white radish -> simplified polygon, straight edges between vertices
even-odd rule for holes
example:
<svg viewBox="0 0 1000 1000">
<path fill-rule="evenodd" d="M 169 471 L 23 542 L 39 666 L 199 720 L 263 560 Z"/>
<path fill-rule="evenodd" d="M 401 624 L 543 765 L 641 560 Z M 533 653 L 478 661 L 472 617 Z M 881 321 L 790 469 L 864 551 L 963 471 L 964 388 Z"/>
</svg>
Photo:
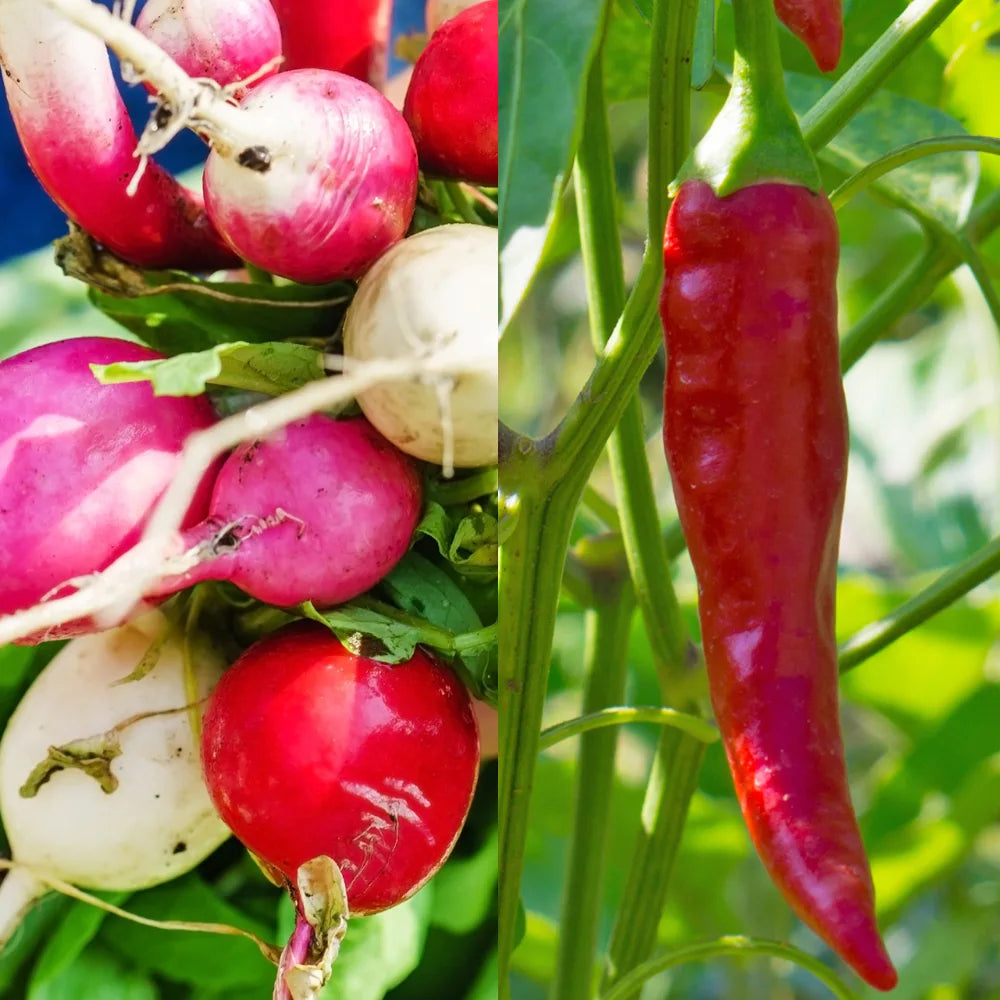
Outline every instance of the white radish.
<svg viewBox="0 0 1000 1000">
<path fill-rule="evenodd" d="M 121 628 L 72 640 L 39 675 L 12 715 L 0 744 L 0 811 L 16 865 L 0 885 L 0 944 L 7 941 L 31 905 L 46 891 L 45 874 L 88 889 L 134 890 L 165 882 L 193 868 L 230 835 L 212 806 L 201 773 L 198 744 L 191 731 L 190 693 L 186 687 L 180 642 L 172 637 L 163 642 L 156 665 L 142 678 L 115 684 L 133 671 L 167 624 L 162 614 L 155 611 Z M 57 770 L 39 784 L 36 771 L 32 797 L 20 794 L 28 778 L 54 747 L 105 734 L 114 729 L 108 760 L 113 791 L 104 791 L 98 778 L 75 767 Z M 195 701 L 205 700 L 224 667 L 216 653 L 194 644 Z M 106 748 L 94 747 L 94 759 Z"/>
<path fill-rule="evenodd" d="M 414 378 L 382 383 L 359 394 L 358 401 L 369 421 L 390 441 L 408 454 L 443 466 L 474 467 L 495 464 L 498 456 L 498 405 L 497 350 L 498 240 L 495 228 L 470 224 L 455 224 L 430 229 L 405 240 L 383 256 L 363 278 L 345 319 L 344 338 L 345 362 L 387 358 L 419 357 L 451 353 L 482 358 L 484 367 L 452 378 Z"/>
</svg>

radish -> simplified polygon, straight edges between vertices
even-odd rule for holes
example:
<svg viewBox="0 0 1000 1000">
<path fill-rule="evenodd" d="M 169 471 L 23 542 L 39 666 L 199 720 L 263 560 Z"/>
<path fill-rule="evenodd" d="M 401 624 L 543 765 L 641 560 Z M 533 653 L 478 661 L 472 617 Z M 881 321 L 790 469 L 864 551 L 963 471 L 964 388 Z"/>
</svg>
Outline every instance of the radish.
<svg viewBox="0 0 1000 1000">
<path fill-rule="evenodd" d="M 162 356 L 144 346 L 109 338 L 83 338 L 47 344 L 0 361 L 0 544 L 0 615 L 33 606 L 68 581 L 100 571 L 137 542 L 148 516 L 177 469 L 186 436 L 215 422 L 215 414 L 206 397 L 155 397 L 149 383 L 99 384 L 89 365 L 154 359 Z M 205 476 L 189 508 L 186 524 L 198 522 L 207 510 L 216 464 Z M 59 634 L 93 630 L 92 622 L 75 622 Z M 53 636 L 32 636 L 34 642 Z"/>
<path fill-rule="evenodd" d="M 471 804 L 479 762 L 478 737 L 469 695 L 454 673 L 419 649 L 408 662 L 392 667 L 351 653 L 321 625 L 308 621 L 279 630 L 251 647 L 226 673 L 209 701 L 203 721 L 202 756 L 205 777 L 213 802 L 238 839 L 293 885 L 300 865 L 323 854 L 333 859 L 343 872 L 351 913 L 368 914 L 391 907 L 414 893 L 438 870 L 453 847 Z"/>
<path fill-rule="evenodd" d="M 276 72 L 282 53 L 280 27 L 270 0 L 148 0 L 136 20 L 136 27 L 165 51 L 192 77 L 207 77 L 228 88 L 254 77 L 257 82 Z M 238 100 L 246 95 L 248 87 L 237 87 L 231 92 Z"/>
<path fill-rule="evenodd" d="M 431 35 L 446 21 L 472 6 L 480 0 L 427 0 L 425 8 L 425 22 L 428 35 Z"/>
<path fill-rule="evenodd" d="M 429 173 L 495 187 L 498 177 L 498 0 L 486 0 L 470 7 L 443 23 L 433 35 L 416 63 L 404 105 L 403 114 L 414 135 L 422 169 Z"/>
<path fill-rule="evenodd" d="M 0 811 L 15 861 L 27 867 L 14 867 L 0 885 L 0 943 L 7 941 L 28 908 L 48 887 L 32 870 L 90 889 L 133 890 L 161 883 L 192 869 L 227 838 L 228 831 L 213 809 L 201 774 L 197 746 L 184 705 L 206 696 L 222 672 L 222 663 L 207 648 L 194 648 L 194 699 L 186 687 L 180 643 L 171 637 L 161 646 L 155 667 L 139 680 L 116 684 L 133 670 L 167 625 L 158 611 L 124 627 L 71 641 L 39 675 L 10 718 L 0 746 Z M 93 776 L 73 766 L 53 772 L 44 782 L 31 772 L 49 755 L 49 748 L 94 737 L 86 764 L 93 769 L 102 758 L 110 763 L 102 778 L 110 792 Z"/>
<path fill-rule="evenodd" d="M 133 74 L 155 87 L 161 102 L 137 147 L 143 156 L 158 151 L 180 127 L 190 127 L 212 142 L 203 180 L 207 209 L 225 239 L 241 257 L 263 269 L 296 281 L 319 283 L 358 276 L 407 231 L 415 206 L 418 175 L 414 142 L 400 114 L 373 88 L 346 75 L 310 68 L 278 74 L 252 90 L 238 109 L 227 102 L 215 83 L 192 80 L 170 57 L 137 30 L 90 0 L 39 0 L 104 40 L 133 69 Z"/>
<path fill-rule="evenodd" d="M 281 25 L 287 69 L 318 68 L 338 71 L 379 86 L 385 77 L 392 5 L 391 0 L 337 0 L 336 4 L 325 0 L 274 0 L 273 5 Z"/>
<path fill-rule="evenodd" d="M 321 607 L 341 603 L 371 588 L 391 570 L 407 550 L 421 511 L 421 484 L 414 464 L 385 440 L 362 418 L 335 421 L 318 413 L 260 441 L 244 442 L 225 462 L 215 484 L 208 519 L 183 534 L 184 549 L 201 552 L 201 560 L 192 570 L 163 582 L 157 594 L 171 593 L 202 580 L 229 580 L 260 601 L 283 608 L 311 600 Z"/>
<path fill-rule="evenodd" d="M 127 190 L 139 166 L 133 155 L 137 139 L 113 78 L 109 57 L 102 43 L 35 0 L 4 0 L 0 5 L 0 62 L 9 105 L 26 157 L 43 187 L 64 212 L 94 238 L 124 260 L 142 267 L 208 270 L 229 265 L 234 259 L 208 220 L 200 197 L 179 185 L 169 173 L 150 163 L 130 197 Z"/>
<path fill-rule="evenodd" d="M 360 393 L 358 401 L 366 416 L 383 435 L 408 454 L 445 466 L 471 467 L 495 464 L 498 456 L 497 303 L 498 238 L 495 228 L 470 224 L 456 224 L 433 228 L 404 240 L 381 258 L 362 280 L 347 313 L 344 330 L 344 358 L 362 361 L 378 358 L 417 357 L 433 351 L 453 351 L 487 359 L 489 368 L 446 380 L 413 379 L 384 383 Z"/>
<path fill-rule="evenodd" d="M 260 85 L 240 104 L 248 127 L 257 130 L 257 146 L 267 151 L 267 169 L 248 169 L 239 156 L 225 155 L 216 144 L 207 161 L 204 177 L 205 201 L 215 224 L 238 253 L 264 269 L 301 282 L 316 283 L 359 276 L 392 245 L 405 235 L 415 207 L 418 173 L 414 143 L 399 112 L 375 89 L 344 74 L 305 69 L 279 74 Z"/>
</svg>

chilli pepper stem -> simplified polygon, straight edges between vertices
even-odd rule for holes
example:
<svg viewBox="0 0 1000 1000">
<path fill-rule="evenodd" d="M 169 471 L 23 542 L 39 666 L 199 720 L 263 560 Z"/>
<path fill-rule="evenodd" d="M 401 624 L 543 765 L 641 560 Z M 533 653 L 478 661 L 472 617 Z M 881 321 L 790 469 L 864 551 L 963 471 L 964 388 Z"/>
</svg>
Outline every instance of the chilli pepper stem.
<svg viewBox="0 0 1000 1000">
<path fill-rule="evenodd" d="M 818 166 L 802 135 L 786 94 L 778 41 L 777 22 L 772 0 L 734 0 L 735 48 L 732 86 L 722 109 L 682 170 L 674 186 L 674 193 L 685 180 L 698 179 L 706 181 L 720 198 L 754 184 L 775 181 L 802 185 L 815 192 L 821 188 Z"/>
</svg>

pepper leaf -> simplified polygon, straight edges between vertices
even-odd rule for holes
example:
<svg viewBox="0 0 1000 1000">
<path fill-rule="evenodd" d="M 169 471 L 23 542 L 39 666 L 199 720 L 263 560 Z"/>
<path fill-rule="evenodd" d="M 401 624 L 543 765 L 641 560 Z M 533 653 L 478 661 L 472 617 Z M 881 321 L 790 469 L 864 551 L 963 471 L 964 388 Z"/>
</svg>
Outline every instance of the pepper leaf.
<svg viewBox="0 0 1000 1000">
<path fill-rule="evenodd" d="M 960 122 L 944 112 L 916 100 L 881 90 L 858 113 L 819 155 L 822 161 L 849 176 L 868 163 L 919 138 L 960 134 L 966 131 Z M 979 180 L 979 161 L 977 153 L 941 154 L 916 160 L 889 173 L 872 185 L 873 189 L 918 219 L 956 231 L 968 219 Z M 830 85 L 815 77 L 790 73 L 785 75 L 790 101 L 800 117 L 821 98 Z"/>
<path fill-rule="evenodd" d="M 499 66 L 500 190 L 504 191 L 499 218 L 501 257 L 501 326 L 506 326 L 530 284 L 547 239 L 554 205 L 569 173 L 579 131 L 578 115 L 588 68 L 600 42 L 601 0 L 502 0 L 499 12 Z"/>
</svg>

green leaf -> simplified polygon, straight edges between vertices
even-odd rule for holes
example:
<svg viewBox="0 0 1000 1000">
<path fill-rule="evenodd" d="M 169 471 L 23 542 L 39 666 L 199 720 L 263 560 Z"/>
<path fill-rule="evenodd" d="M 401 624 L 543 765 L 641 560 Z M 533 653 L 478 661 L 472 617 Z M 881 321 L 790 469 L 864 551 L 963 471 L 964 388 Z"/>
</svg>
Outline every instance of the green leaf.
<svg viewBox="0 0 1000 1000">
<path fill-rule="evenodd" d="M 598 43 L 602 4 L 599 0 L 502 0 L 499 13 L 499 65 L 500 189 L 505 193 L 500 205 L 501 285 L 501 324 L 505 326 L 525 294 L 545 245 L 552 210 L 570 169 L 579 130 L 577 115 L 587 70 Z"/>
<path fill-rule="evenodd" d="M 36 903 L 28 912 L 0 953 L 0 996 L 5 997 L 9 995 L 8 991 L 20 971 L 34 955 L 40 943 L 51 928 L 55 927 L 70 906 L 70 899 L 55 893 L 49 893 Z"/>
<path fill-rule="evenodd" d="M 918 138 L 965 133 L 963 125 L 946 113 L 913 99 L 886 91 L 877 93 L 820 154 L 821 161 L 848 175 L 875 159 Z M 979 180 L 979 159 L 976 153 L 949 153 L 919 159 L 891 172 L 872 185 L 872 189 L 918 218 L 930 219 L 951 230 L 957 229 L 967 220 Z M 814 77 L 788 73 L 786 77 L 790 101 L 800 117 L 829 89 L 830 84 Z"/>
<path fill-rule="evenodd" d="M 351 921 L 331 978 L 321 995 L 324 1000 L 381 1000 L 391 988 L 401 982 L 418 965 L 422 954 L 431 912 L 433 892 L 428 886 L 409 900 L 380 914 Z"/>
<path fill-rule="evenodd" d="M 483 966 L 472 987 L 466 996 L 464 1000 L 495 1000 L 499 992 L 499 980 L 498 957 L 494 951 Z"/>
<path fill-rule="evenodd" d="M 55 976 L 33 987 L 28 995 L 28 1000 L 121 1000 L 157 1000 L 158 995 L 152 981 L 142 972 L 125 967 L 111 954 L 103 948 L 90 948 Z"/>
<path fill-rule="evenodd" d="M 496 516 L 474 507 L 474 512 L 456 518 L 438 503 L 430 502 L 421 521 L 415 530 L 415 535 L 433 539 L 440 553 L 463 576 L 485 581 L 494 580 L 497 574 L 499 551 L 499 525 Z M 452 508 L 460 512 L 469 508 Z"/>
<path fill-rule="evenodd" d="M 76 960 L 99 931 L 108 914 L 99 908 L 80 902 L 73 902 L 68 911 L 46 942 L 32 971 L 29 987 L 29 1000 L 33 1000 L 37 991 L 48 981 L 58 978 Z M 116 905 L 122 904 L 130 894 L 126 892 L 93 892 L 99 898 Z"/>
<path fill-rule="evenodd" d="M 236 341 L 260 343 L 276 339 L 309 338 L 327 339 L 337 327 L 352 294 L 353 286 L 345 282 L 323 285 L 272 284 L 203 280 L 178 271 L 142 271 L 96 248 L 86 235 L 76 231 L 56 243 L 56 259 L 66 274 L 88 284 L 90 301 L 101 311 L 153 347 L 168 355 L 204 350 L 221 343 Z"/>
<path fill-rule="evenodd" d="M 469 933 L 481 924 L 496 901 L 498 833 L 495 827 L 477 852 L 469 857 L 459 858 L 452 857 L 436 875 L 434 883 L 434 903 L 430 922 L 456 935 Z"/>
<path fill-rule="evenodd" d="M 692 87 L 697 90 L 701 90 L 712 76 L 715 70 L 716 46 L 716 22 L 719 0 L 699 0 L 692 58 Z"/>
<path fill-rule="evenodd" d="M 197 932 L 165 931 L 139 925 L 123 919 L 110 919 L 103 924 L 98 939 L 113 951 L 126 958 L 138 968 L 177 982 L 196 984 L 206 988 L 222 989 L 243 987 L 247 996 L 269 996 L 275 970 L 264 958 L 254 943 L 245 938 Z M 267 941 L 273 931 L 218 897 L 213 890 L 192 873 L 174 881 L 136 894 L 130 899 L 129 910 L 139 915 L 158 920 L 180 920 L 228 924 L 249 930 Z M 80 993 L 73 1000 L 82 1000 L 88 994 Z"/>
<path fill-rule="evenodd" d="M 443 570 L 416 552 L 410 551 L 380 585 L 403 610 L 423 618 L 432 624 L 455 633 L 472 632 L 483 626 L 474 608 L 457 583 Z"/>
<path fill-rule="evenodd" d="M 612 8 L 605 41 L 604 58 L 605 94 L 609 103 L 640 99 L 648 93 L 650 76 L 650 31 L 649 24 L 630 0 L 620 0 Z"/>
<path fill-rule="evenodd" d="M 244 342 L 233 342 L 195 353 L 180 354 L 166 359 L 90 366 L 97 378 L 103 384 L 150 381 L 157 396 L 191 396 L 203 393 L 208 383 L 277 396 L 325 376 L 321 354 L 314 349 L 300 344 L 276 342 L 255 345 Z"/>
<path fill-rule="evenodd" d="M 332 610 L 319 611 L 308 601 L 299 608 L 305 616 L 327 626 L 347 648 L 357 655 L 366 657 L 390 664 L 402 663 L 413 657 L 416 646 L 423 640 L 420 629 L 409 623 L 398 620 L 377 611 L 352 605 L 344 605 Z"/>
</svg>

